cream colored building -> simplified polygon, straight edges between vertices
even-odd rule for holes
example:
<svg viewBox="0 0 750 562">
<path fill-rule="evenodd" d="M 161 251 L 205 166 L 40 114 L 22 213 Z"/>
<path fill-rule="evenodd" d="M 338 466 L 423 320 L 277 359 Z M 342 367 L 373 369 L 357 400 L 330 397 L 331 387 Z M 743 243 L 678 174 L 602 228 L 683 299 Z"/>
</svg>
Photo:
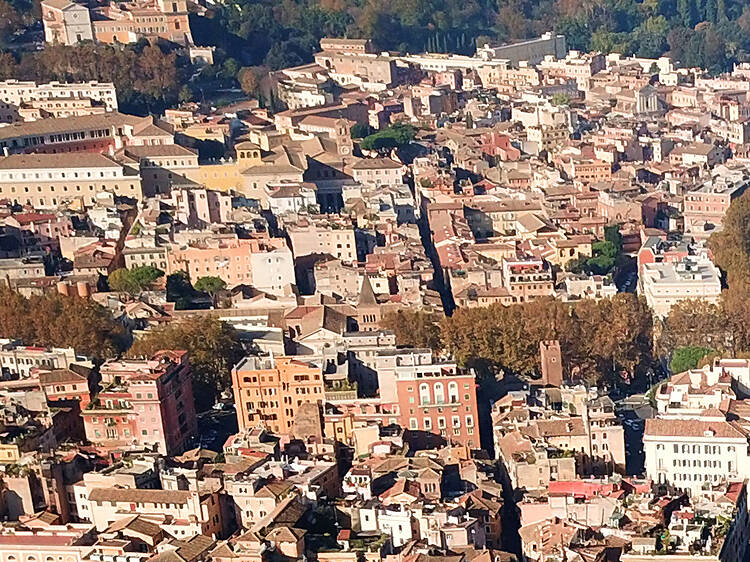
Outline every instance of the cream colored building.
<svg viewBox="0 0 750 562">
<path fill-rule="evenodd" d="M 748 453 L 748 432 L 741 425 L 726 421 L 723 414 L 717 410 L 707 410 L 700 418 L 688 420 L 672 419 L 647 419 L 643 438 L 646 476 L 657 483 L 667 483 L 695 494 L 699 494 L 704 484 L 717 484 L 723 481 L 741 481 L 750 477 L 750 457 Z"/>
<path fill-rule="evenodd" d="M 36 208 L 54 208 L 64 203 L 75 201 L 79 201 L 86 205 L 95 205 L 97 193 L 107 192 L 142 200 L 141 178 L 138 171 L 117 162 L 104 154 L 82 153 L 64 154 L 14 154 L 0 159 L 0 199 L 7 199 L 22 205 L 30 205 Z"/>
<path fill-rule="evenodd" d="M 286 230 L 290 240 L 295 257 L 319 253 L 329 254 L 345 262 L 351 263 L 357 261 L 357 252 L 355 240 L 355 233 L 353 227 L 327 223 L 323 221 L 311 221 L 307 224 L 298 224 L 286 226 Z"/>
<path fill-rule="evenodd" d="M 668 315 L 673 305 L 686 300 L 698 300 L 713 304 L 718 304 L 721 293 L 720 271 L 707 257 L 686 257 L 681 262 L 651 263 L 642 264 L 639 279 L 639 292 L 645 296 L 647 303 L 657 317 L 663 318 Z"/>
<path fill-rule="evenodd" d="M 19 120 L 18 109 L 25 104 L 31 104 L 51 112 L 55 112 L 55 106 L 59 109 L 67 107 L 73 116 L 76 107 L 87 100 L 97 103 L 107 111 L 118 111 L 118 102 L 114 84 L 93 81 L 80 83 L 61 83 L 55 81 L 41 84 L 31 81 L 8 80 L 0 82 L 0 122 L 11 122 Z M 68 116 L 63 112 L 59 117 Z"/>
<path fill-rule="evenodd" d="M 191 490 L 169 490 L 105 487 L 89 484 L 82 481 L 74 486 L 77 507 L 80 518 L 92 522 L 98 531 L 103 531 L 113 523 L 136 514 L 148 516 L 178 538 L 189 538 L 197 534 L 212 536 L 221 534 L 221 521 L 218 495 L 211 493 L 201 493 Z"/>
</svg>

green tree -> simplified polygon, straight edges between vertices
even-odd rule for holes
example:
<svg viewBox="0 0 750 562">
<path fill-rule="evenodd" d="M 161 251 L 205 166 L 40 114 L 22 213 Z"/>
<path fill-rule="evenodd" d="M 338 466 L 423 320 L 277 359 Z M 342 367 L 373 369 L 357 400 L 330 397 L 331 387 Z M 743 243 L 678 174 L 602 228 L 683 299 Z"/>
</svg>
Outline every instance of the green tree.
<svg viewBox="0 0 750 562">
<path fill-rule="evenodd" d="M 108 283 L 111 291 L 127 293 L 132 296 L 136 295 L 150 288 L 159 279 L 164 276 L 164 272 L 152 266 L 140 266 L 129 269 L 121 268 L 116 270 L 111 273 L 108 278 Z"/>
<path fill-rule="evenodd" d="M 167 276 L 166 285 L 167 301 L 175 303 L 175 308 L 179 310 L 188 308 L 191 300 L 195 295 L 195 290 L 190 282 L 188 274 L 182 270 Z"/>
<path fill-rule="evenodd" d="M 372 129 L 369 124 L 361 123 L 356 123 L 351 127 L 350 131 L 352 138 L 357 139 L 366 137 L 372 133 Z"/>
<path fill-rule="evenodd" d="M 170 323 L 164 327 L 150 332 L 135 341 L 128 353 L 130 357 L 145 356 L 150 357 L 159 350 L 170 349 L 183 349 L 188 351 L 193 374 L 194 396 L 197 408 L 202 411 L 208 408 L 213 404 L 218 393 L 231 386 L 231 369 L 245 355 L 237 332 L 228 324 L 207 316 L 193 316 L 183 320 Z"/>
<path fill-rule="evenodd" d="M 677 8 L 679 16 L 683 26 L 691 30 L 696 24 L 696 13 L 695 0 L 677 0 Z"/>
<path fill-rule="evenodd" d="M 634 30 L 633 35 L 635 41 L 637 45 L 636 53 L 640 56 L 650 58 L 656 58 L 661 56 L 665 51 L 667 47 L 667 43 L 666 39 L 669 31 L 669 24 L 667 20 L 664 16 L 660 16 L 651 17 L 646 20 Z"/>
<path fill-rule="evenodd" d="M 360 145 L 363 150 L 373 150 L 384 151 L 399 147 L 410 143 L 416 137 L 416 130 L 410 124 L 404 123 L 396 123 L 390 127 L 373 134 L 369 135 L 362 140 Z"/>
<path fill-rule="evenodd" d="M 182 104 L 190 102 L 193 100 L 194 95 L 192 91 L 188 85 L 183 85 L 178 94 L 178 101 Z"/>
<path fill-rule="evenodd" d="M 692 346 L 687 347 L 679 347 L 674 351 L 669 365 L 672 373 L 680 373 L 697 367 L 702 359 L 714 351 L 706 347 Z"/>
<path fill-rule="evenodd" d="M 225 281 L 219 277 L 213 276 L 206 276 L 204 277 L 199 277 L 194 285 L 195 290 L 208 294 L 211 298 L 213 305 L 216 306 L 216 298 L 217 294 L 226 289 L 227 285 Z"/>
<path fill-rule="evenodd" d="M 550 100 L 552 104 L 557 106 L 566 105 L 570 104 L 571 99 L 567 94 L 557 93 L 552 96 Z"/>
</svg>

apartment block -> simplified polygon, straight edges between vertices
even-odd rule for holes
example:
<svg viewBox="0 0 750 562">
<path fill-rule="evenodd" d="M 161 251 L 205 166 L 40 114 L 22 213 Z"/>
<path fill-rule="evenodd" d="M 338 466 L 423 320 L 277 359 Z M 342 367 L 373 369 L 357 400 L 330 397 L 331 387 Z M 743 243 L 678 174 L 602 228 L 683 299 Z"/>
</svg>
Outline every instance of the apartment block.
<svg viewBox="0 0 750 562">
<path fill-rule="evenodd" d="M 669 483 L 680 489 L 686 489 L 697 495 L 706 486 L 718 483 L 724 480 L 741 481 L 750 476 L 750 457 L 748 453 L 748 431 L 738 424 L 726 420 L 724 415 L 717 410 L 706 410 L 699 419 L 647 419 L 643 439 L 645 458 L 645 470 L 648 477 L 660 484 Z"/>
<path fill-rule="evenodd" d="M 534 258 L 522 259 L 509 259 L 503 258 L 502 262 L 503 274 L 503 285 L 511 295 L 513 302 L 527 302 L 541 297 L 554 295 L 554 285 L 551 268 L 547 262 L 541 259 Z"/>
<path fill-rule="evenodd" d="M 726 177 L 717 176 L 696 190 L 686 192 L 683 197 L 684 213 L 684 234 L 699 238 L 708 238 L 712 232 L 721 229 L 724 217 L 732 201 L 744 193 L 750 185 L 750 180 L 743 177 L 739 178 L 732 175 Z"/>
<path fill-rule="evenodd" d="M 276 433 L 288 433 L 291 429 L 298 409 L 302 404 L 322 402 L 324 396 L 324 379 L 321 365 L 307 360 L 302 356 L 282 356 L 260 357 L 248 356 L 232 370 L 232 383 L 239 430 L 241 432 L 260 426 Z"/>
<path fill-rule="evenodd" d="M 195 490 L 171 490 L 107 487 L 76 486 L 78 510 L 80 517 L 91 522 L 99 532 L 104 531 L 112 524 L 135 515 L 142 515 L 161 527 L 174 536 L 189 538 L 195 535 L 205 535 L 209 537 L 216 537 L 222 535 L 222 525 L 221 512 L 217 494 L 213 493 L 201 493 Z"/>
<path fill-rule="evenodd" d="M 644 297 L 656 316 L 663 318 L 667 316 L 673 305 L 685 300 L 699 300 L 709 303 L 718 304 L 721 294 L 721 275 L 719 270 L 706 256 L 688 256 L 677 262 L 645 263 L 641 265 L 638 290 Z"/>
<path fill-rule="evenodd" d="M 29 378 L 33 370 L 40 369 L 66 369 L 76 362 L 75 350 L 71 348 L 49 348 L 34 346 L 26 346 L 17 341 L 5 339 L 0 339 L 0 369 L 4 377 L 17 378 Z"/>
<path fill-rule="evenodd" d="M 163 454 L 178 454 L 189 448 L 197 429 L 190 364 L 185 351 L 163 351 L 146 360 L 109 360 L 100 367 L 102 389 L 82 413 L 88 440 L 100 447 L 111 449 L 127 448 L 133 445 L 153 447 Z"/>
<path fill-rule="evenodd" d="M 311 220 L 307 221 L 299 221 L 295 224 L 286 225 L 285 229 L 289 237 L 295 257 L 319 253 L 329 254 L 347 263 L 351 263 L 357 261 L 357 250 L 355 238 L 355 230 L 351 225 L 341 224 L 324 220 Z"/>
<path fill-rule="evenodd" d="M 279 238 L 261 239 L 241 239 L 234 235 L 219 235 L 199 239 L 183 244 L 173 244 L 169 246 L 167 255 L 169 272 L 185 271 L 194 282 L 201 277 L 212 276 L 220 277 L 230 286 L 244 284 L 251 285 L 260 290 L 275 294 L 283 293 L 289 286 L 295 283 L 294 267 L 292 254 L 284 240 Z"/>
<path fill-rule="evenodd" d="M 453 442 L 475 448 L 480 446 L 479 436 L 475 373 L 473 371 L 460 369 L 455 362 L 437 360 L 428 353 L 401 356 L 393 371 L 400 415 L 400 425 L 404 428 L 413 431 L 438 434 L 448 442 Z M 388 385 L 389 381 L 380 379 L 381 386 Z"/>
<path fill-rule="evenodd" d="M 88 40 L 111 44 L 123 44 L 134 43 L 143 38 L 154 40 L 161 39 L 184 45 L 191 45 L 193 42 L 189 24 L 187 4 L 186 0 L 169 1 L 165 0 L 137 0 L 129 2 L 108 3 L 90 9 L 84 5 L 67 0 L 45 0 L 42 4 L 42 19 L 44 26 L 46 42 L 72 45 Z"/>
</svg>

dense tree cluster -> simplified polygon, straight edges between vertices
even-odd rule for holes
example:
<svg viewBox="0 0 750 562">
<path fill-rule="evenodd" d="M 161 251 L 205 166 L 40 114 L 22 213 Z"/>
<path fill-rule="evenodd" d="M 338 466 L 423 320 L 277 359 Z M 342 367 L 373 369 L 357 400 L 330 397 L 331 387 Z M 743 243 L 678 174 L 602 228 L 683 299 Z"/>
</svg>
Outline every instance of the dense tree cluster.
<svg viewBox="0 0 750 562">
<path fill-rule="evenodd" d="M 10 53 L 0 53 L 0 79 L 17 78 L 44 82 L 54 80 L 73 82 L 95 80 L 113 82 L 117 88 L 119 105 L 123 111 L 144 114 L 150 111 L 157 113 L 166 107 L 175 103 L 189 67 L 189 61 L 178 57 L 174 52 L 156 45 L 140 42 L 127 47 L 110 46 L 101 44 L 86 43 L 74 46 L 48 45 L 42 51 L 26 53 L 18 60 Z"/>
<path fill-rule="evenodd" d="M 76 297 L 67 297 L 54 293 L 27 298 L 14 291 L 0 288 L 0 337 L 15 339 L 41 346 L 72 347 L 80 354 L 101 359 L 111 357 L 120 351 L 123 344 L 123 327 L 114 321 L 110 312 L 93 301 Z"/>
<path fill-rule="evenodd" d="M 708 348 L 714 352 L 710 355 L 728 355 L 741 356 L 750 352 L 750 194 L 746 193 L 732 202 L 723 222 L 723 229 L 713 234 L 709 240 L 709 245 L 713 253 L 715 262 L 726 275 L 727 287 L 722 293 L 721 301 L 717 305 L 695 301 L 684 301 L 673 306 L 668 316 L 660 327 L 658 341 L 660 353 L 669 354 L 681 348 Z"/>
<path fill-rule="evenodd" d="M 441 348 L 440 329 L 438 322 L 439 316 L 418 310 L 405 310 L 385 315 L 382 321 L 383 329 L 391 330 L 395 333 L 397 345 L 415 348 L 429 348 L 437 351 Z"/>
<path fill-rule="evenodd" d="M 209 408 L 214 402 L 217 394 L 231 385 L 231 369 L 245 355 L 236 330 L 228 324 L 212 317 L 202 316 L 193 316 L 182 320 L 172 322 L 162 328 L 150 332 L 135 341 L 128 353 L 131 357 L 150 356 L 162 349 L 183 349 L 189 351 L 193 374 L 193 384 L 197 407 L 201 410 Z"/>
<path fill-rule="evenodd" d="M 652 313 L 643 299 L 629 293 L 621 293 L 609 300 L 585 300 L 570 304 L 549 298 L 508 306 L 498 304 L 485 308 L 461 308 L 443 322 L 441 331 L 445 349 L 454 353 L 460 362 L 467 364 L 477 361 L 486 361 L 519 375 L 532 377 L 539 372 L 539 341 L 555 339 L 560 341 L 565 364 L 569 374 L 590 382 L 616 383 L 639 373 L 650 364 L 652 348 Z"/>
<path fill-rule="evenodd" d="M 536 36 L 551 29 L 566 35 L 572 48 L 656 57 L 667 53 L 685 66 L 702 66 L 714 71 L 729 69 L 734 61 L 746 59 L 750 50 L 750 3 L 746 0 L 552 0 L 468 0 L 460 3 L 447 0 L 395 0 L 387 3 L 377 0 L 230 0 L 217 7 L 213 18 L 196 21 L 194 34 L 199 42 L 215 44 L 239 59 L 243 65 L 264 65 L 276 69 L 309 62 L 322 36 L 371 37 L 381 49 L 471 53 L 475 45 L 491 41 L 512 41 Z"/>
</svg>

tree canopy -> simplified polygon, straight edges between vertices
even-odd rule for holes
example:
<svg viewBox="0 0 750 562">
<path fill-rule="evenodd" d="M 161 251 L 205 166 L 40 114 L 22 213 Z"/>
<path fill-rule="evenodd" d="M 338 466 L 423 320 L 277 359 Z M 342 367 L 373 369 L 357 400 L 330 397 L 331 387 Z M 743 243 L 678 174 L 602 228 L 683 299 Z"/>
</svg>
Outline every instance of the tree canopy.
<svg viewBox="0 0 750 562">
<path fill-rule="evenodd" d="M 441 347 L 439 322 L 434 314 L 416 310 L 400 310 L 394 313 L 385 314 L 381 323 L 384 329 L 391 330 L 395 333 L 397 345 L 418 348 L 429 348 L 437 351 Z"/>
<path fill-rule="evenodd" d="M 123 292 L 132 295 L 136 295 L 148 289 L 158 280 L 164 276 L 164 272 L 152 266 L 140 266 L 129 269 L 125 268 L 121 268 L 114 271 L 108 276 L 108 283 L 111 290 L 117 292 Z"/>
<path fill-rule="evenodd" d="M 695 346 L 679 347 L 674 351 L 669 365 L 671 373 L 680 373 L 697 367 L 702 359 L 712 353 L 711 349 L 705 347 Z"/>
<path fill-rule="evenodd" d="M 73 347 L 77 353 L 99 359 L 111 357 L 122 349 L 124 332 L 121 325 L 115 322 L 108 310 L 91 300 L 77 297 L 70 297 L 53 293 L 27 298 L 12 290 L 3 288 L 0 292 L 0 337 L 21 340 L 28 345 L 63 347 Z"/>
<path fill-rule="evenodd" d="M 729 70 L 734 62 L 746 59 L 750 50 L 750 8 L 747 0 L 590 0 L 581 3 L 568 0 L 466 0 L 462 2 L 447 0 L 402 0 L 387 2 L 376 0 L 227 0 L 214 8 L 213 18 L 192 18 L 194 37 L 197 43 L 215 45 L 238 59 L 243 66 L 264 65 L 274 70 L 310 62 L 322 36 L 371 38 L 380 49 L 388 50 L 472 53 L 475 46 L 490 42 L 507 42 L 536 37 L 551 29 L 566 36 L 570 48 L 652 57 L 667 54 L 685 66 L 702 66 L 714 71 Z"/>
<path fill-rule="evenodd" d="M 619 293 L 612 298 L 599 301 L 587 300 L 569 304 L 550 298 L 545 298 L 506 307 L 498 304 L 485 308 L 460 308 L 442 323 L 442 344 L 463 363 L 469 364 L 475 361 L 486 361 L 521 376 L 534 377 L 539 371 L 539 344 L 541 340 L 559 339 L 568 374 L 593 383 L 601 382 L 614 384 L 648 366 L 651 360 L 652 320 L 651 312 L 643 299 L 628 293 Z"/>
<path fill-rule="evenodd" d="M 175 103 L 182 85 L 188 80 L 189 60 L 178 57 L 175 52 L 157 45 L 143 45 L 137 44 L 121 47 L 90 43 L 82 43 L 74 46 L 47 44 L 42 51 L 26 53 L 18 60 L 10 53 L 2 53 L 0 60 L 0 79 L 16 78 L 47 82 L 53 80 L 65 82 L 75 82 L 95 80 L 105 82 L 113 82 L 117 90 L 120 110 L 142 114 L 161 111 L 165 107 Z"/>
<path fill-rule="evenodd" d="M 211 298 L 214 305 L 216 305 L 216 295 L 227 288 L 227 283 L 219 277 L 213 276 L 206 276 L 204 277 L 199 277 L 194 285 L 195 290 L 208 294 Z"/>
<path fill-rule="evenodd" d="M 188 351 L 193 372 L 193 383 L 196 405 L 200 411 L 209 408 L 214 402 L 217 394 L 231 385 L 231 369 L 245 355 L 236 330 L 232 326 L 215 318 L 207 316 L 192 316 L 183 320 L 170 323 L 164 327 L 150 332 L 135 341 L 128 353 L 131 356 L 150 356 L 162 349 L 183 349 Z"/>
<path fill-rule="evenodd" d="M 416 131 L 412 125 L 405 123 L 397 123 L 389 127 L 367 136 L 361 141 L 360 146 L 363 150 L 388 150 L 408 144 L 415 138 Z"/>
</svg>

